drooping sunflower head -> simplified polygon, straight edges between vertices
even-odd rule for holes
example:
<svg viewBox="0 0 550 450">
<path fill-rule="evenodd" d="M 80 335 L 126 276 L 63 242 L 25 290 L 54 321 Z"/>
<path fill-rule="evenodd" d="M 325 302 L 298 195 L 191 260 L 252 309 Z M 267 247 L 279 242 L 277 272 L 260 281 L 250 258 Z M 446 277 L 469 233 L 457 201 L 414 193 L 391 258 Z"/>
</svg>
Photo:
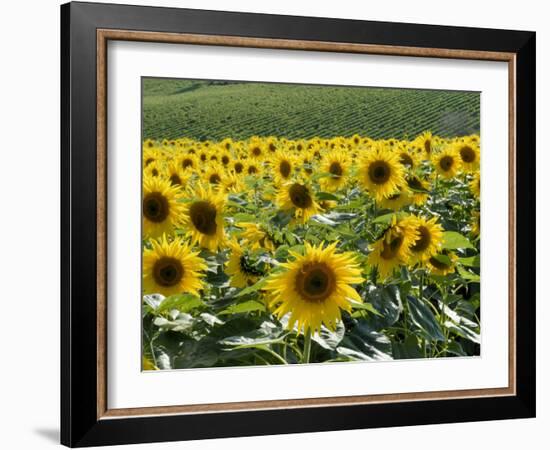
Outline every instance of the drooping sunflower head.
<svg viewBox="0 0 550 450">
<path fill-rule="evenodd" d="M 276 152 L 271 161 L 271 168 L 274 181 L 276 185 L 280 185 L 290 180 L 295 170 L 296 162 L 294 156 L 290 153 L 286 153 L 281 150 Z"/>
<path fill-rule="evenodd" d="M 410 248 L 410 264 L 414 265 L 418 263 L 423 264 L 431 257 L 440 252 L 443 241 L 443 229 L 435 217 L 430 219 L 420 216 L 411 215 L 401 220 L 403 224 L 416 230 L 417 238 Z"/>
<path fill-rule="evenodd" d="M 458 258 L 455 253 L 448 251 L 444 250 L 443 252 L 432 256 L 426 261 L 426 265 L 431 274 L 435 275 L 444 276 L 454 272 Z"/>
<path fill-rule="evenodd" d="M 143 286 L 144 294 L 158 293 L 167 296 L 184 293 L 190 293 L 194 295 L 199 295 L 199 291 L 203 286 L 201 278 L 203 276 L 202 272 L 208 268 L 205 262 L 194 252 L 188 246 L 182 239 L 176 238 L 169 243 L 165 234 L 158 240 L 150 240 L 151 248 L 144 249 L 143 258 Z"/>
<path fill-rule="evenodd" d="M 402 188 L 397 192 L 387 197 L 380 200 L 379 205 L 381 208 L 390 209 L 394 211 L 397 211 L 411 204 L 413 200 L 411 195 L 408 189 Z"/>
<path fill-rule="evenodd" d="M 187 234 L 191 239 L 193 243 L 198 245 L 211 251 L 217 251 L 225 242 L 225 235 L 223 217 L 224 208 L 226 199 L 223 190 L 215 190 L 209 185 L 205 186 L 199 183 L 194 190 L 190 191 L 191 195 L 191 199 L 185 205 L 185 212 L 183 219 L 187 229 Z"/>
<path fill-rule="evenodd" d="M 412 201 L 415 205 L 420 205 L 424 204 L 427 200 L 429 196 L 430 185 L 427 181 L 422 179 L 418 175 L 411 174 L 406 178 L 407 187 L 410 192 L 411 197 Z"/>
<path fill-rule="evenodd" d="M 456 152 L 455 148 L 451 146 L 447 146 L 445 149 L 432 155 L 432 162 L 438 174 L 447 179 L 454 178 L 461 169 L 461 163 L 460 156 Z"/>
<path fill-rule="evenodd" d="M 184 207 L 178 200 L 181 196 L 179 187 L 172 185 L 169 180 L 159 177 L 145 176 L 143 180 L 142 205 L 143 231 L 145 237 L 156 238 L 165 233 L 169 234 L 181 223 Z"/>
<path fill-rule="evenodd" d="M 376 266 L 381 279 L 384 280 L 393 274 L 394 271 L 401 266 L 408 264 L 411 256 L 411 247 L 418 238 L 418 232 L 406 222 L 398 221 L 394 218 L 391 225 L 385 230 L 383 234 L 371 247 L 371 252 L 368 257 L 367 263 L 371 266 Z"/>
<path fill-rule="evenodd" d="M 341 150 L 333 150 L 323 155 L 321 167 L 321 172 L 330 174 L 330 176 L 321 178 L 320 183 L 324 191 L 334 192 L 345 186 L 348 177 L 350 162 L 346 153 Z"/>
<path fill-rule="evenodd" d="M 393 194 L 398 193 L 399 189 L 405 185 L 404 169 L 402 165 L 399 161 L 399 156 L 379 145 L 374 149 L 364 152 L 360 165 L 358 177 L 359 181 L 366 190 L 378 201 L 388 197 Z"/>
<path fill-rule="evenodd" d="M 313 216 L 319 213 L 321 209 L 318 203 L 316 202 L 313 191 L 310 185 L 304 182 L 296 181 L 286 182 L 279 190 L 276 199 L 278 205 L 282 210 L 289 211 L 294 210 L 294 216 L 297 221 L 301 223 L 305 223 Z"/>
<path fill-rule="evenodd" d="M 274 314 L 280 318 L 289 314 L 288 328 L 292 329 L 296 324 L 299 333 L 309 330 L 313 333 L 318 332 L 322 324 L 333 331 L 341 318 L 341 310 L 351 311 L 350 299 L 361 302 L 361 298 L 352 285 L 362 283 L 361 271 L 355 257 L 352 253 L 339 253 L 336 248 L 336 244 L 313 246 L 306 242 L 304 254 L 290 253 L 295 260 L 281 264 L 283 270 L 272 275 L 266 284 L 266 288 L 271 295 L 270 305 Z"/>
<path fill-rule="evenodd" d="M 462 169 L 466 172 L 475 172 L 479 168 L 480 160 L 480 153 L 479 146 L 475 144 L 468 141 L 460 141 L 455 144 L 455 150 L 459 157 L 460 157 Z"/>
<path fill-rule="evenodd" d="M 259 278 L 266 274 L 266 269 L 263 264 L 253 260 L 251 257 L 250 252 L 245 249 L 236 241 L 231 241 L 227 243 L 230 250 L 228 261 L 226 263 L 226 272 L 230 277 L 230 286 L 238 288 L 244 288 L 257 282 Z"/>
<path fill-rule="evenodd" d="M 254 250 L 258 248 L 264 248 L 270 251 L 274 251 L 275 247 L 274 243 L 271 237 L 261 224 L 259 224 L 248 222 L 240 222 L 235 224 L 238 228 L 242 228 L 243 230 L 240 235 L 251 247 Z"/>
</svg>

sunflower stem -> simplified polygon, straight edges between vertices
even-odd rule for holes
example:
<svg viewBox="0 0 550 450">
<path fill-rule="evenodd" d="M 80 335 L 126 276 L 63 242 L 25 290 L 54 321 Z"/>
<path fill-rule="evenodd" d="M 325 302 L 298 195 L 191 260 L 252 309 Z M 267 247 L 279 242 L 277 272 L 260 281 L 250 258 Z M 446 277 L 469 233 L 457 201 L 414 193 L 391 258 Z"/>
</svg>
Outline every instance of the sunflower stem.
<svg viewBox="0 0 550 450">
<path fill-rule="evenodd" d="M 302 362 L 306 364 L 310 362 L 311 344 L 311 330 L 312 329 L 308 328 L 305 333 L 304 338 L 304 343 L 303 360 Z"/>
</svg>

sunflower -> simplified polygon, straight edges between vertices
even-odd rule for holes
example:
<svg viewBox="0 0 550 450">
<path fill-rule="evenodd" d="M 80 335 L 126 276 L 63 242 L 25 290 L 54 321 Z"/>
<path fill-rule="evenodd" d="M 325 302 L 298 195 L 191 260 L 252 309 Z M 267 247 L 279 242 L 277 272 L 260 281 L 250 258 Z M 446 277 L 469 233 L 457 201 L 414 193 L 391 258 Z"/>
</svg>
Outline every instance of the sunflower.
<svg viewBox="0 0 550 450">
<path fill-rule="evenodd" d="M 237 175 L 243 174 L 246 173 L 246 164 L 244 160 L 240 158 L 231 161 L 229 165 L 229 169 Z"/>
<path fill-rule="evenodd" d="M 164 233 L 171 233 L 175 227 L 179 225 L 181 220 L 184 208 L 183 204 L 177 201 L 180 197 L 179 188 L 171 185 L 170 181 L 159 177 L 145 176 L 143 182 L 142 212 L 143 218 L 143 230 L 145 237 L 157 238 Z"/>
<path fill-rule="evenodd" d="M 411 175 L 406 178 L 407 186 L 411 194 L 412 202 L 416 205 L 421 205 L 425 203 L 428 199 L 429 195 L 430 186 L 428 182 L 415 175 Z"/>
<path fill-rule="evenodd" d="M 420 216 L 412 215 L 402 219 L 402 223 L 416 230 L 418 238 L 410 248 L 410 264 L 414 265 L 418 263 L 425 263 L 431 257 L 437 254 L 441 249 L 443 238 L 443 229 L 435 217 L 430 219 Z"/>
<path fill-rule="evenodd" d="M 319 204 L 315 200 L 311 187 L 307 184 L 298 182 L 287 182 L 279 190 L 276 201 L 281 209 L 287 211 L 295 210 L 295 219 L 301 223 L 305 223 L 313 216 L 317 214 L 321 211 Z"/>
<path fill-rule="evenodd" d="M 162 153 L 158 148 L 154 147 L 153 141 L 148 140 L 144 143 L 143 158 L 143 168 L 146 168 L 150 164 L 154 162 L 158 161 L 162 159 Z"/>
<path fill-rule="evenodd" d="M 197 253 L 193 252 L 181 238 L 176 238 L 169 243 L 164 234 L 161 239 L 151 241 L 152 248 L 143 250 L 143 284 L 144 294 L 157 293 L 167 296 L 183 293 L 190 293 L 194 295 L 199 295 L 199 290 L 203 287 L 201 271 L 207 270 L 207 266 Z"/>
<path fill-rule="evenodd" d="M 426 159 L 430 159 L 434 148 L 434 142 L 433 137 L 431 132 L 426 131 L 415 139 L 415 142 L 423 153 Z"/>
<path fill-rule="evenodd" d="M 459 142 L 455 144 L 455 151 L 459 156 L 461 160 L 461 165 L 462 169 L 466 172 L 475 172 L 479 168 L 480 158 L 480 151 L 478 145 L 467 142 Z"/>
<path fill-rule="evenodd" d="M 371 252 L 368 257 L 368 264 L 371 266 L 376 266 L 382 280 L 387 278 L 400 266 L 408 264 L 411 256 L 411 248 L 418 238 L 418 233 L 410 223 L 400 221 L 398 222 L 394 216 L 392 223 L 384 233 L 381 238 L 374 243 L 371 247 Z"/>
<path fill-rule="evenodd" d="M 447 251 L 442 252 L 429 258 L 426 262 L 426 264 L 431 274 L 441 276 L 445 276 L 455 271 L 455 265 L 458 258 L 453 252 Z"/>
<path fill-rule="evenodd" d="M 398 192 L 391 195 L 390 196 L 379 201 L 379 206 L 386 209 L 390 209 L 394 211 L 397 211 L 406 206 L 410 205 L 412 202 L 412 197 L 407 189 L 400 189 Z"/>
<path fill-rule="evenodd" d="M 166 172 L 166 175 L 169 180 L 171 185 L 180 187 L 185 188 L 190 177 L 190 175 L 183 170 L 181 166 L 177 160 L 172 160 L 168 165 Z"/>
<path fill-rule="evenodd" d="M 480 198 L 480 192 L 481 188 L 480 181 L 480 173 L 479 171 L 474 174 L 473 178 L 470 182 L 469 184 L 470 190 L 474 196 L 478 199 Z"/>
<path fill-rule="evenodd" d="M 264 145 L 262 141 L 258 139 L 255 139 L 250 141 L 248 148 L 248 154 L 249 158 L 257 160 L 259 160 L 263 159 L 266 153 L 266 150 Z"/>
<path fill-rule="evenodd" d="M 243 250 L 242 246 L 237 241 L 232 241 L 227 244 L 230 250 L 229 258 L 226 264 L 226 274 L 230 276 L 230 286 L 238 288 L 244 288 L 257 282 L 259 278 L 265 274 L 258 265 L 249 259 L 248 251 Z"/>
<path fill-rule="evenodd" d="M 253 223 L 245 222 L 240 222 L 235 224 L 237 227 L 245 229 L 240 234 L 241 237 L 251 244 L 252 249 L 264 248 L 270 251 L 274 251 L 275 247 L 274 243 L 267 232 L 263 228 L 261 225 Z"/>
<path fill-rule="evenodd" d="M 253 176 L 258 178 L 262 176 L 263 174 L 263 169 L 262 164 L 258 162 L 253 160 L 251 160 L 246 164 L 245 171 L 245 175 Z"/>
<path fill-rule="evenodd" d="M 223 150 L 221 153 L 219 161 L 224 167 L 229 167 L 229 165 L 232 159 L 231 154 L 227 151 Z"/>
<path fill-rule="evenodd" d="M 410 170 L 415 169 L 420 163 L 419 159 L 419 155 L 406 146 L 401 144 L 397 144 L 393 151 L 397 154 L 397 155 L 401 164 L 403 165 L 405 169 Z"/>
<path fill-rule="evenodd" d="M 360 162 L 359 175 L 358 173 L 359 180 L 365 189 L 369 191 L 377 202 L 398 192 L 400 187 L 405 186 L 404 169 L 397 155 L 385 149 L 379 145 L 374 149 L 366 152 Z"/>
<path fill-rule="evenodd" d="M 218 187 L 223 185 L 224 177 L 224 170 L 222 166 L 218 164 L 211 163 L 206 170 L 202 178 L 205 182 L 214 187 Z"/>
<path fill-rule="evenodd" d="M 185 204 L 185 213 L 183 216 L 183 220 L 188 230 L 187 234 L 192 240 L 193 244 L 197 243 L 202 247 L 215 252 L 225 241 L 225 234 L 223 220 L 223 211 L 226 199 L 224 193 L 220 190 L 213 190 L 211 186 L 204 187 L 204 185 L 199 183 L 195 189 L 191 191 L 192 200 Z"/>
<path fill-rule="evenodd" d="M 274 154 L 271 164 L 273 173 L 273 180 L 276 185 L 280 185 L 290 180 L 295 169 L 295 158 L 289 153 L 284 152 L 280 150 Z"/>
<path fill-rule="evenodd" d="M 150 162 L 143 170 L 144 176 L 155 177 L 159 177 L 165 175 L 164 173 L 164 169 L 162 163 L 164 161 L 158 160 L 157 160 Z"/>
<path fill-rule="evenodd" d="M 290 251 L 294 260 L 280 265 L 284 270 L 272 275 L 266 283 L 266 288 L 270 293 L 270 307 L 275 315 L 280 318 L 289 313 L 288 329 L 292 329 L 296 323 L 299 332 L 318 332 L 323 324 L 333 331 L 341 317 L 341 310 L 351 311 L 350 299 L 361 302 L 361 298 L 352 285 L 364 282 L 360 269 L 354 255 L 350 252 L 337 253 L 336 244 L 313 246 L 306 242 L 304 256 Z"/>
<path fill-rule="evenodd" d="M 323 156 L 323 161 L 321 167 L 321 172 L 328 173 L 331 175 L 321 179 L 320 182 L 323 190 L 330 192 L 334 192 L 343 187 L 346 183 L 349 170 L 349 161 L 346 153 L 340 150 L 333 150 Z"/>
<path fill-rule="evenodd" d="M 432 162 L 438 174 L 448 179 L 454 178 L 459 171 L 461 167 L 461 162 L 460 158 L 456 152 L 455 148 L 451 146 L 447 146 L 445 149 L 437 153 L 432 156 Z"/>
<path fill-rule="evenodd" d="M 178 163 L 180 166 L 182 170 L 189 171 L 193 171 L 197 170 L 199 166 L 198 163 L 196 156 L 194 154 L 188 153 L 189 154 L 182 155 L 179 159 Z"/>
</svg>

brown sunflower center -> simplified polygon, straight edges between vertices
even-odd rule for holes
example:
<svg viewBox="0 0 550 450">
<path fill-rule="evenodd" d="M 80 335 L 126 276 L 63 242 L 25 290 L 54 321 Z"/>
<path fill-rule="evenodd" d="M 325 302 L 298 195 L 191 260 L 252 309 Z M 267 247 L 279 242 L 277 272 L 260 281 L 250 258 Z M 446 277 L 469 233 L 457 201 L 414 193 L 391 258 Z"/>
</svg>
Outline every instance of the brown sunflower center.
<svg viewBox="0 0 550 450">
<path fill-rule="evenodd" d="M 324 263 L 316 262 L 312 262 L 304 265 L 296 276 L 295 283 L 295 288 L 301 298 L 310 303 L 320 303 L 326 300 L 334 291 L 336 287 L 336 277 L 334 272 L 329 266 Z"/>
<path fill-rule="evenodd" d="M 380 185 L 385 183 L 389 180 L 391 173 L 391 169 L 389 165 L 386 161 L 376 161 L 370 165 L 368 170 L 368 174 L 371 181 L 376 184 Z"/>
<path fill-rule="evenodd" d="M 413 161 L 410 155 L 406 153 L 401 153 L 400 156 L 400 160 L 401 164 L 406 166 L 411 167 L 413 166 Z"/>
<path fill-rule="evenodd" d="M 441 270 L 445 270 L 451 267 L 450 265 L 443 262 L 434 257 L 431 257 L 429 260 L 430 264 L 434 266 L 436 269 Z"/>
<path fill-rule="evenodd" d="M 258 147 L 254 147 L 252 150 L 252 152 L 253 156 L 257 157 L 261 155 L 261 153 L 262 153 L 260 148 Z"/>
<path fill-rule="evenodd" d="M 170 177 L 170 181 L 172 185 L 182 185 L 182 183 L 181 179 L 178 174 L 172 174 Z"/>
<path fill-rule="evenodd" d="M 408 177 L 407 182 L 408 186 L 414 189 L 420 190 L 424 189 L 421 182 L 417 177 L 414 176 L 409 178 Z"/>
<path fill-rule="evenodd" d="M 169 213 L 169 204 L 167 199 L 161 193 L 157 192 L 153 192 L 144 196 L 142 204 L 143 215 L 151 222 L 160 223 L 164 221 L 168 217 Z"/>
<path fill-rule="evenodd" d="M 279 171 L 281 175 L 285 178 L 288 178 L 290 174 L 291 170 L 291 166 L 289 162 L 285 160 L 284 160 L 280 162 L 279 167 Z"/>
<path fill-rule="evenodd" d="M 431 242 L 431 234 L 427 227 L 423 226 L 419 226 L 418 231 L 420 236 L 419 238 L 412 247 L 411 250 L 416 253 L 422 252 L 426 250 L 429 246 Z"/>
<path fill-rule="evenodd" d="M 335 161 L 330 164 L 329 171 L 333 176 L 337 177 L 341 177 L 343 173 L 343 169 L 340 163 Z"/>
<path fill-rule="evenodd" d="M 155 262 L 153 269 L 153 277 L 157 285 L 167 287 L 171 287 L 177 285 L 183 277 L 185 272 L 184 268 L 179 260 L 171 257 L 163 257 Z"/>
<path fill-rule="evenodd" d="M 227 165 L 228 164 L 230 160 L 229 156 L 225 155 L 223 155 L 221 159 L 221 162 L 225 165 Z"/>
<path fill-rule="evenodd" d="M 157 177 L 159 174 L 158 169 L 154 168 L 153 168 L 151 172 L 152 176 L 153 176 Z"/>
<path fill-rule="evenodd" d="M 189 210 L 190 219 L 196 229 L 201 233 L 207 235 L 214 235 L 217 229 L 216 218 L 217 211 L 214 205 L 207 201 L 200 200 L 193 203 Z"/>
<path fill-rule="evenodd" d="M 145 165 L 146 167 L 154 161 L 154 158 L 149 158 L 145 161 Z"/>
<path fill-rule="evenodd" d="M 270 143 L 269 146 L 269 150 L 272 152 L 274 152 L 276 149 L 277 148 L 275 144 L 274 143 Z"/>
<path fill-rule="evenodd" d="M 183 169 L 187 169 L 189 167 L 193 167 L 193 160 L 190 158 L 186 158 L 184 159 L 183 159 L 181 164 Z"/>
<path fill-rule="evenodd" d="M 460 155 L 462 160 L 466 163 L 471 163 L 475 161 L 476 157 L 475 151 L 470 147 L 469 146 L 465 146 L 460 149 Z"/>
<path fill-rule="evenodd" d="M 383 244 L 383 248 L 381 253 L 381 257 L 386 260 L 390 260 L 396 257 L 400 249 L 403 242 L 403 236 L 397 235 L 388 242 L 384 238 Z"/>
<path fill-rule="evenodd" d="M 221 182 L 221 178 L 218 173 L 214 173 L 209 176 L 209 182 L 212 184 L 218 184 Z"/>
<path fill-rule="evenodd" d="M 242 172 L 244 168 L 243 164 L 239 162 L 238 162 L 234 165 L 234 169 L 237 174 L 243 173 Z"/>
<path fill-rule="evenodd" d="M 307 208 L 311 206 L 313 202 L 310 194 L 308 188 L 298 183 L 294 183 L 289 190 L 289 195 L 292 202 L 296 207 L 301 208 Z"/>
<path fill-rule="evenodd" d="M 248 167 L 248 173 L 249 175 L 256 174 L 258 171 L 256 167 L 252 165 Z"/>
<path fill-rule="evenodd" d="M 439 164 L 440 168 L 444 171 L 446 172 L 450 170 L 453 166 L 454 162 L 453 156 L 445 155 L 440 159 Z"/>
</svg>

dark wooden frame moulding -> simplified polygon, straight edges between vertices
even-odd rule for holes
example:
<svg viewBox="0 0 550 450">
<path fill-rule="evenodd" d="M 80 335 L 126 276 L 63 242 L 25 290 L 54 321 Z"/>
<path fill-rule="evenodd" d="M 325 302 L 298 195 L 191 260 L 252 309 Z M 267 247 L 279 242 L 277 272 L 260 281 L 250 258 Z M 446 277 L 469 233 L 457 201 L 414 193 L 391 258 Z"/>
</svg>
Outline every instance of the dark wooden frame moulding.
<svg viewBox="0 0 550 450">
<path fill-rule="evenodd" d="M 531 32 L 241 13 L 72 2 L 61 6 L 61 199 L 62 203 L 61 228 L 61 443 L 70 446 L 84 446 L 337 430 L 375 427 L 535 417 L 535 33 Z M 107 116 L 106 54 L 108 40 L 156 42 L 411 56 L 506 61 L 509 69 L 509 335 L 509 385 L 505 388 L 268 401 L 123 409 L 108 409 L 106 397 L 107 378 L 106 363 L 106 255 L 107 235 L 106 224 Z"/>
</svg>

